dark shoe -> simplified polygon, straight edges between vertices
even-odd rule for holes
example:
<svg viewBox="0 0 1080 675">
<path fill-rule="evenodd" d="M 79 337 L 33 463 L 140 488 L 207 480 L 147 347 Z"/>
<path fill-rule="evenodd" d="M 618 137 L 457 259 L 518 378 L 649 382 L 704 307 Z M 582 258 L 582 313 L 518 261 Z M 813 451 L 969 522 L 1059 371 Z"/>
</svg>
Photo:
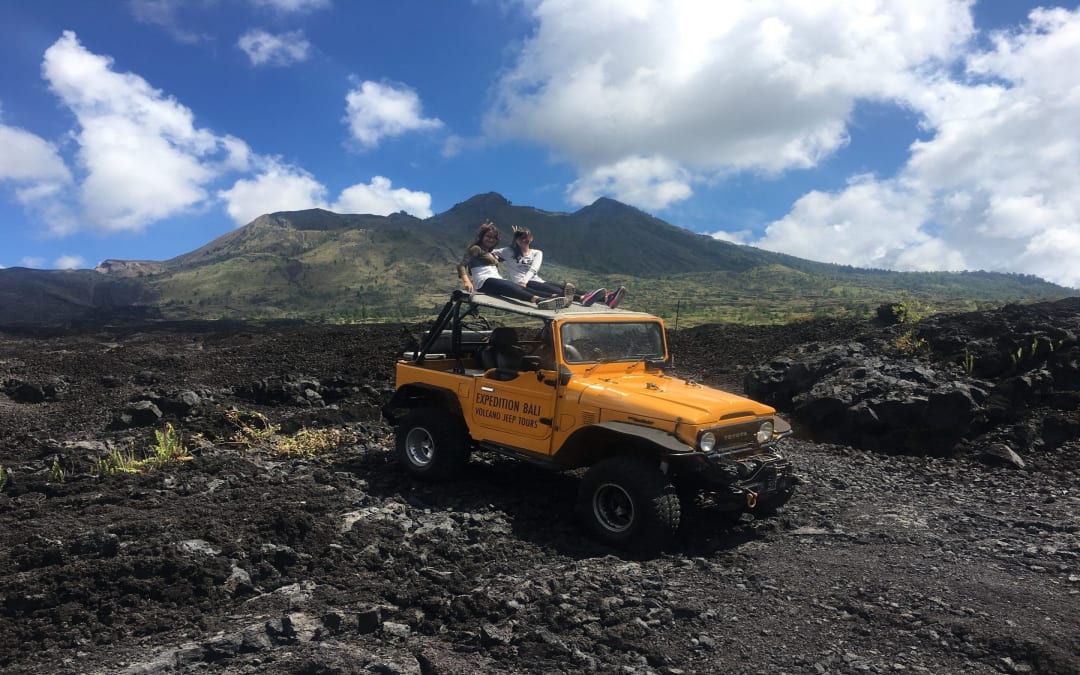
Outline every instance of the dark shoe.
<svg viewBox="0 0 1080 675">
<path fill-rule="evenodd" d="M 606 301 L 607 307 L 614 308 L 620 303 L 627 291 L 626 286 L 619 286 L 618 289 L 607 295 Z"/>
<path fill-rule="evenodd" d="M 584 306 L 590 306 L 598 300 L 607 296 L 607 291 L 603 288 L 599 288 L 582 296 L 581 304 Z"/>
<path fill-rule="evenodd" d="M 536 305 L 538 309 L 553 310 L 559 308 L 559 304 L 562 299 L 561 297 L 550 297 L 552 298 L 547 298 L 537 301 Z"/>
</svg>

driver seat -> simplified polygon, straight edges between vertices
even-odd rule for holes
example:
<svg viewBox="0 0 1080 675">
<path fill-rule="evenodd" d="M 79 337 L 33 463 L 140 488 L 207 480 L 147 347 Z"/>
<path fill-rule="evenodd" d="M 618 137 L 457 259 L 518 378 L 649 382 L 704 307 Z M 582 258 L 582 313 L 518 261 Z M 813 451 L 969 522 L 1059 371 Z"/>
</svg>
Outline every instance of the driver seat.
<svg viewBox="0 0 1080 675">
<path fill-rule="evenodd" d="M 496 327 L 491 333 L 488 344 L 479 351 L 478 357 L 481 368 L 485 370 L 496 369 L 492 375 L 492 379 L 507 381 L 517 378 L 521 370 L 524 354 L 524 350 L 517 345 L 517 334 L 513 327 Z"/>
</svg>

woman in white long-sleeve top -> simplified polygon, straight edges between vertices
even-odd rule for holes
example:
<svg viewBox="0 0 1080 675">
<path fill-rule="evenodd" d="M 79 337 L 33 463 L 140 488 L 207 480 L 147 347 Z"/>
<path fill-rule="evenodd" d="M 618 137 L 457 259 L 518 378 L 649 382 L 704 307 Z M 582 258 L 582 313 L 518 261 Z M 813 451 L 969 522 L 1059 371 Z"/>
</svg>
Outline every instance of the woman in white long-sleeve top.
<svg viewBox="0 0 1080 675">
<path fill-rule="evenodd" d="M 543 259 L 543 251 L 532 247 L 534 236 L 528 227 L 514 226 L 513 242 L 511 246 L 494 249 L 492 253 L 505 264 L 509 280 L 542 296 L 557 294 L 578 301 L 587 306 L 597 302 L 604 302 L 613 308 L 622 298 L 627 290 L 622 286 L 610 293 L 602 288 L 589 293 L 579 294 L 572 283 L 559 284 L 545 281 L 538 275 Z"/>
</svg>

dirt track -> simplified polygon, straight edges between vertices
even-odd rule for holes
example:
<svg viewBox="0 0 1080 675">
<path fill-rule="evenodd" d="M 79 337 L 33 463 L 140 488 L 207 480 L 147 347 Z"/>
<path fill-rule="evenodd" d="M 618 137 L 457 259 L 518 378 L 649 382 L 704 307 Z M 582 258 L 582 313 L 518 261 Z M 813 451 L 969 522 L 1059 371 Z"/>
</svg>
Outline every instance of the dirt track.
<svg viewBox="0 0 1080 675">
<path fill-rule="evenodd" d="M 401 327 L 178 325 L 0 334 L 0 379 L 33 383 L 45 395 L 39 403 L 0 394 L 0 463 L 9 475 L 0 499 L 0 669 L 7 673 L 265 672 L 270 673 L 474 673 L 478 672 L 763 673 L 931 672 L 936 673 L 1079 673 L 1080 662 L 1080 493 L 1077 470 L 1021 471 L 987 467 L 969 460 L 875 455 L 843 447 L 790 440 L 786 450 L 807 482 L 778 518 L 728 523 L 704 503 L 687 516 L 677 542 L 660 557 L 634 559 L 594 544 L 577 530 L 572 511 L 576 480 L 500 459 L 476 456 L 473 475 L 447 486 L 411 482 L 391 461 L 392 433 L 378 417 Z M 746 368 L 804 339 L 845 339 L 854 327 L 827 322 L 801 331 L 715 327 L 678 336 L 684 364 L 727 363 L 704 374 L 706 381 L 734 386 Z M 96 475 L 97 461 L 112 448 L 149 448 L 155 426 L 124 428 L 116 419 L 135 397 L 183 407 L 183 418 L 165 413 L 185 434 L 195 459 L 143 474 Z M 327 427 L 347 430 L 353 439 L 336 451 L 308 461 L 234 443 L 229 407 L 262 413 L 286 430 Z M 1075 441 L 1060 452 L 1080 453 Z"/>
</svg>

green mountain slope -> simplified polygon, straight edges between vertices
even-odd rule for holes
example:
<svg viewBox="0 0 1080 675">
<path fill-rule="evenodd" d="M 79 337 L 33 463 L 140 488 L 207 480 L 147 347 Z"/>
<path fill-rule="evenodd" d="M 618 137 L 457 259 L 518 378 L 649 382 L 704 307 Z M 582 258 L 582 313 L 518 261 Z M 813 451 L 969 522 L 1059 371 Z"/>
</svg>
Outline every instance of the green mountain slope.
<svg viewBox="0 0 1080 675">
<path fill-rule="evenodd" d="M 545 255 L 544 278 L 556 281 L 570 279 L 580 288 L 630 286 L 627 305 L 690 323 L 721 321 L 772 323 L 810 316 L 847 313 L 866 314 L 907 292 L 936 309 L 973 309 L 982 306 L 1065 297 L 1077 293 L 1029 275 L 985 273 L 901 273 L 820 263 L 720 241 L 680 228 L 613 200 L 602 199 L 573 213 L 550 212 L 514 205 L 496 193 L 475 196 L 424 221 L 403 213 L 386 216 L 336 214 L 321 209 L 267 214 L 193 251 L 166 261 L 107 261 L 94 272 L 67 273 L 0 270 L 0 323 L 57 319 L 124 311 L 126 306 L 167 318 L 271 318 L 294 317 L 328 320 L 410 320 L 429 317 L 457 285 L 455 264 L 480 223 L 489 218 L 501 227 L 507 245 L 512 224 L 530 226 Z"/>
</svg>

